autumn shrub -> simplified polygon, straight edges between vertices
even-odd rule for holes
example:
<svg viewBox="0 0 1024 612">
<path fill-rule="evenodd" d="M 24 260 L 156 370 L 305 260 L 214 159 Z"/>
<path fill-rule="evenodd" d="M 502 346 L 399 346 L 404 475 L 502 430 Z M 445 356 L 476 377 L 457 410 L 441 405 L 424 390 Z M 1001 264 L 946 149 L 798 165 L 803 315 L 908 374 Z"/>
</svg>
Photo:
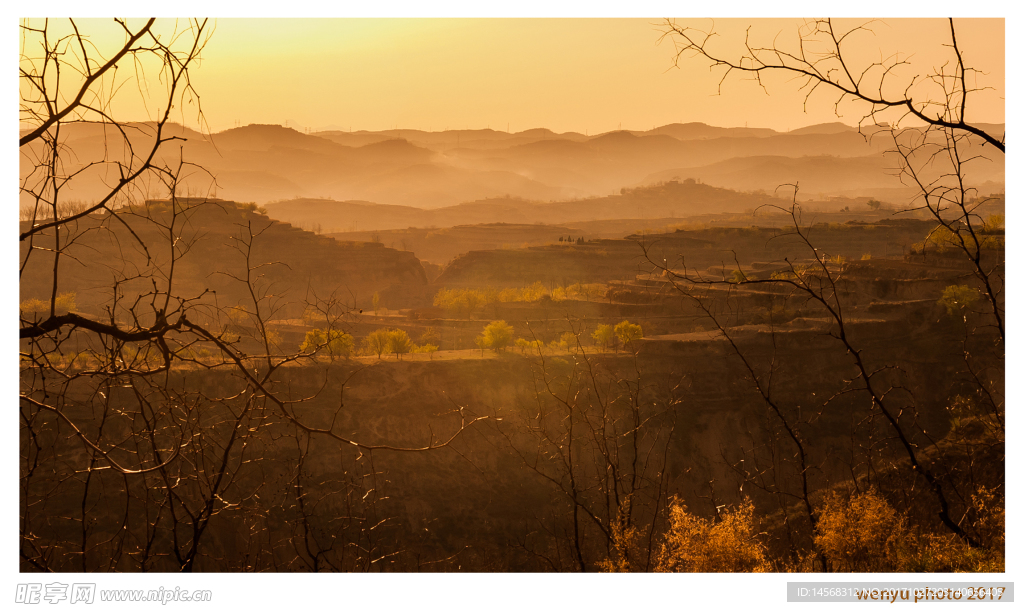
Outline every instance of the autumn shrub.
<svg viewBox="0 0 1024 612">
<path fill-rule="evenodd" d="M 655 570 L 665 572 L 762 572 L 773 571 L 764 547 L 759 539 L 760 535 L 755 521 L 753 503 L 748 499 L 735 508 L 722 510 L 718 521 L 692 515 L 684 504 L 673 503 L 670 508 L 670 526 L 658 555 Z"/>
<path fill-rule="evenodd" d="M 1004 572 L 1003 534 L 1006 526 L 1002 500 L 989 489 L 981 488 L 972 497 L 967 521 L 985 546 L 972 546 L 952 533 L 927 533 L 909 526 L 907 516 L 896 510 L 874 490 L 848 496 L 833 491 L 824 498 L 814 536 L 815 545 L 828 559 L 834 571 L 849 572 Z"/>
<path fill-rule="evenodd" d="M 998 491 L 982 486 L 971 497 L 971 507 L 968 513 L 968 522 L 982 543 L 991 549 L 997 551 L 1003 550 L 1005 543 L 1005 498 Z"/>
<path fill-rule="evenodd" d="M 815 547 L 826 556 L 835 571 L 850 572 L 877 572 L 896 571 L 900 564 L 899 546 L 904 543 L 907 532 L 906 518 L 894 509 L 873 490 L 846 498 L 836 492 L 830 492 L 823 501 L 814 537 Z"/>
<path fill-rule="evenodd" d="M 48 315 L 50 310 L 50 300 L 30 299 L 20 303 L 19 308 L 23 316 L 32 317 L 32 315 Z M 74 292 L 66 292 L 58 295 L 54 301 L 55 314 L 59 315 L 68 313 L 77 309 L 76 299 L 78 295 Z"/>
<path fill-rule="evenodd" d="M 49 312 L 49 302 L 34 298 L 20 302 L 19 308 L 23 317 L 31 318 L 35 315 L 38 316 L 47 315 Z"/>
<path fill-rule="evenodd" d="M 627 572 L 634 570 L 630 557 L 636 557 L 639 552 L 638 547 L 641 533 L 635 524 L 630 524 L 628 519 L 630 503 L 628 497 L 623 506 L 619 508 L 615 520 L 610 522 L 612 547 L 609 558 L 598 563 L 598 567 L 603 571 L 612 573 Z"/>
</svg>

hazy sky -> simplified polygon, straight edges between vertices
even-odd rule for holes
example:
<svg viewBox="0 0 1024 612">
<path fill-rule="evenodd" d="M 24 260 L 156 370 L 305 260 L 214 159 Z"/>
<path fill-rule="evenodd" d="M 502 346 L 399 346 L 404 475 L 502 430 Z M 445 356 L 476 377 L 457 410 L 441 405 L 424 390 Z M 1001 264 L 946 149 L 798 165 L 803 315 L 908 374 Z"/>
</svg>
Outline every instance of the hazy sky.
<svg viewBox="0 0 1024 612">
<path fill-rule="evenodd" d="M 230 19 L 216 19 L 214 33 L 193 76 L 209 127 L 214 131 L 250 123 L 275 123 L 310 129 L 485 128 L 518 131 L 536 127 L 594 133 L 618 128 L 640 130 L 668 123 L 698 121 L 721 126 L 767 127 L 782 130 L 836 120 L 832 94 L 816 94 L 804 110 L 798 81 L 772 80 L 767 94 L 750 81 L 727 79 L 721 95 L 716 95 L 720 72 L 710 71 L 705 60 L 686 58 L 675 68 L 673 40 L 661 38 L 665 22 L 652 19 Z M 950 60 L 948 22 L 937 20 L 887 20 L 871 25 L 875 35 L 864 33 L 846 43 L 861 68 L 895 51 L 910 54 L 913 64 L 901 73 L 904 78 Z M 1004 21 L 959 19 L 958 40 L 969 64 L 987 71 L 977 85 L 994 88 L 975 96 L 968 120 L 1002 122 L 1004 117 Z M 790 45 L 802 20 L 678 19 L 682 23 L 723 33 L 715 42 L 724 50 L 736 50 L 748 25 L 756 42 L 770 43 L 777 34 L 781 45 Z M 854 125 L 861 116 L 854 107 L 841 107 L 841 121 Z M 838 29 L 846 29 L 865 20 L 841 20 Z M 123 110 L 140 119 L 140 106 Z M 93 41 L 102 47 L 105 35 L 97 33 Z"/>
</svg>

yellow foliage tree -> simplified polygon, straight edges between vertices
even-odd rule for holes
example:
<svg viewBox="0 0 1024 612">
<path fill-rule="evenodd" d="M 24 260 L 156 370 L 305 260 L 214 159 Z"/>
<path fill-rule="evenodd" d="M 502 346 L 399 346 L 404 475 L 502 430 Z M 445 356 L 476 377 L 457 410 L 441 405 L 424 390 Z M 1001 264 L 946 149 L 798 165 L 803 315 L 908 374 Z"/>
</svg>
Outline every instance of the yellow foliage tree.
<svg viewBox="0 0 1024 612">
<path fill-rule="evenodd" d="M 387 352 L 395 354 L 397 359 L 401 360 L 401 354 L 410 352 L 414 346 L 409 336 L 404 330 L 398 329 L 387 331 L 387 337 L 386 348 Z"/>
<path fill-rule="evenodd" d="M 814 539 L 816 546 L 829 560 L 835 571 L 858 572 L 895 571 L 899 566 L 899 547 L 906 534 L 906 519 L 895 510 L 873 490 L 846 499 L 834 492 L 829 494 L 822 505 Z"/>
<path fill-rule="evenodd" d="M 629 321 L 623 321 L 616 325 L 614 329 L 615 333 L 622 345 L 635 351 L 635 342 L 643 337 L 643 332 L 640 325 L 630 323 Z"/>
<path fill-rule="evenodd" d="M 674 502 L 670 509 L 670 527 L 657 558 L 656 571 L 667 572 L 765 572 L 772 571 L 764 546 L 758 539 L 758 534 L 754 519 L 754 507 L 751 501 L 747 500 L 735 508 L 722 510 L 719 522 L 703 518 L 690 514 L 685 505 Z"/>
<path fill-rule="evenodd" d="M 389 336 L 389 332 L 385 329 L 381 328 L 373 331 L 364 338 L 361 345 L 364 353 L 370 355 L 375 354 L 380 358 L 383 353 L 388 350 Z"/>
<path fill-rule="evenodd" d="M 975 518 L 974 529 L 987 532 L 989 548 L 972 548 L 962 540 L 950 534 L 922 534 L 910 528 L 906 516 L 895 509 L 873 489 L 847 497 L 833 492 L 825 498 L 813 539 L 819 550 L 828 557 L 835 571 L 852 572 L 1002 572 L 1005 566 L 1001 536 L 1005 529 L 1003 505 L 989 490 L 982 488 L 971 499 Z"/>
<path fill-rule="evenodd" d="M 613 327 L 607 324 L 600 324 L 591 335 L 597 345 L 606 349 L 611 346 L 615 338 L 615 333 Z"/>
<path fill-rule="evenodd" d="M 493 321 L 485 327 L 477 343 L 481 348 L 491 348 L 498 352 L 502 351 L 513 342 L 514 328 L 503 320 L 498 321 Z"/>
<path fill-rule="evenodd" d="M 332 360 L 337 357 L 348 357 L 353 350 L 354 342 L 352 336 L 340 330 L 328 330 L 314 329 L 306 333 L 304 341 L 300 348 L 300 352 L 309 353 L 319 350 L 325 349 Z"/>
</svg>

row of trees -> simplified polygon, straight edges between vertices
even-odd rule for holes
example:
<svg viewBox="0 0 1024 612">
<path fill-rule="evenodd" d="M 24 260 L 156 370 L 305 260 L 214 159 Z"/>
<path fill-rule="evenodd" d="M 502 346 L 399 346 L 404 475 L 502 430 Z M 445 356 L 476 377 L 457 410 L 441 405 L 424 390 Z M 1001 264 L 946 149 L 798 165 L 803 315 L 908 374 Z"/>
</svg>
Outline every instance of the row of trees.
<svg viewBox="0 0 1024 612">
<path fill-rule="evenodd" d="M 613 347 L 617 349 L 619 344 L 630 350 L 635 350 L 634 343 L 638 340 L 643 337 L 643 331 L 640 325 L 630 323 L 629 321 L 623 321 L 613 326 L 606 324 L 598 325 L 591 335 L 597 346 L 607 349 Z"/>
<path fill-rule="evenodd" d="M 363 354 L 375 354 L 380 358 L 382 354 L 393 353 L 400 360 L 402 354 L 411 353 L 427 353 L 431 355 L 438 350 L 438 345 L 428 343 L 432 336 L 430 330 L 423 335 L 429 341 L 417 346 L 403 329 L 388 329 L 382 328 L 373 331 L 362 340 Z"/>
<path fill-rule="evenodd" d="M 370 332 L 360 343 L 361 355 L 375 355 L 379 358 L 384 354 L 393 354 L 400 360 L 402 354 L 413 353 L 425 353 L 432 354 L 438 350 L 438 345 L 430 343 L 431 340 L 439 341 L 435 332 L 428 330 L 423 336 L 424 342 L 420 345 L 415 344 L 405 330 L 381 328 Z M 352 355 L 355 350 L 355 341 L 351 335 L 341 329 L 313 329 L 307 332 L 304 341 L 300 347 L 300 352 L 310 355 L 327 355 L 332 361 L 337 358 L 346 358 Z"/>
<path fill-rule="evenodd" d="M 514 339 L 514 328 L 503 320 L 490 322 L 475 340 L 477 347 L 483 350 L 488 348 L 500 352 L 512 344 L 523 352 L 543 350 L 544 343 L 534 336 L 530 338 L 521 337 Z M 636 342 L 644 336 L 641 326 L 624 320 L 614 326 L 607 324 L 599 324 L 591 335 L 596 346 L 605 349 L 616 348 L 620 345 L 634 352 L 638 349 Z M 581 340 L 573 331 L 567 331 L 549 343 L 548 347 L 554 350 L 575 350 Z"/>
<path fill-rule="evenodd" d="M 394 354 L 399 359 L 402 354 L 419 352 L 432 353 L 438 350 L 439 337 L 433 328 L 428 328 L 421 337 L 421 345 L 415 345 L 405 330 L 381 328 L 370 332 L 361 342 L 361 354 L 372 355 Z M 317 328 L 307 332 L 299 351 L 308 354 L 325 354 L 332 359 L 351 356 L 355 350 L 355 339 L 349 334 L 339 329 L 323 329 Z M 538 339 L 514 338 L 515 328 L 503 320 L 490 322 L 475 339 L 475 345 L 482 351 L 488 348 L 500 353 L 513 344 L 522 350 L 543 348 L 544 344 Z M 591 335 L 596 346 L 607 350 L 621 346 L 635 352 L 637 340 L 643 337 L 642 327 L 625 320 L 615 325 L 599 324 Z M 550 348 L 557 350 L 570 350 L 575 348 L 578 339 L 570 332 L 566 332 L 550 343 Z"/>
</svg>

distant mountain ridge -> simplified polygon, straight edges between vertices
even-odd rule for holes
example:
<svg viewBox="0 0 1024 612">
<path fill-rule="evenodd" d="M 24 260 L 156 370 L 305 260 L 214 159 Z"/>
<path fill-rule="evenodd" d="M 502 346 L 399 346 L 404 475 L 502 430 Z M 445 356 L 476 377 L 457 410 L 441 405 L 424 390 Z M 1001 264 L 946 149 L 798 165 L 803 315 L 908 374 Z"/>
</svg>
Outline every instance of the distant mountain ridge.
<svg viewBox="0 0 1024 612">
<path fill-rule="evenodd" d="M 166 133 L 181 137 L 181 147 L 167 147 L 163 158 L 173 164 L 178 154 L 195 169 L 179 187 L 189 193 L 257 203 L 297 199 L 330 199 L 340 201 L 368 201 L 430 209 L 494 198 L 558 201 L 612 195 L 621 189 L 677 176 L 736 190 L 770 190 L 792 179 L 771 175 L 769 163 L 748 172 L 735 170 L 755 158 L 777 158 L 779 167 L 813 166 L 809 159 L 831 156 L 832 174 L 819 175 L 812 168 L 798 171 L 809 191 L 820 197 L 877 193 L 899 190 L 869 157 L 882 155 L 886 148 L 885 138 L 866 138 L 872 131 L 834 122 L 780 132 L 764 128 L 722 128 L 699 123 L 675 123 L 644 131 L 618 130 L 599 134 L 559 133 L 540 128 L 511 133 L 491 129 L 432 132 L 413 130 L 302 133 L 279 125 L 247 125 L 207 136 L 172 124 Z M 62 130 L 64 143 L 82 164 L 96 163 L 64 189 L 74 200 L 95 200 L 116 177 L 116 168 L 103 163 L 119 138 L 112 125 L 74 124 Z M 998 186 L 1005 175 L 1001 156 L 994 160 L 975 162 L 971 177 Z M 146 124 L 131 125 L 132 146 L 142 151 L 152 138 Z M 21 177 L 31 171 L 31 150 L 21 154 Z M 984 126 L 999 134 L 1003 126 Z M 843 178 L 838 183 L 827 179 L 832 175 Z"/>
<path fill-rule="evenodd" d="M 744 212 L 767 204 L 786 205 L 787 200 L 763 194 L 742 193 L 697 183 L 691 180 L 647 186 L 603 197 L 553 202 L 542 202 L 513 198 L 487 199 L 434 209 L 378 204 L 368 202 L 301 199 L 271 203 L 265 206 L 268 216 L 305 228 L 330 233 L 399 229 L 411 227 L 448 227 L 486 223 L 557 224 L 598 220 L 684 217 L 709 212 Z"/>
</svg>

